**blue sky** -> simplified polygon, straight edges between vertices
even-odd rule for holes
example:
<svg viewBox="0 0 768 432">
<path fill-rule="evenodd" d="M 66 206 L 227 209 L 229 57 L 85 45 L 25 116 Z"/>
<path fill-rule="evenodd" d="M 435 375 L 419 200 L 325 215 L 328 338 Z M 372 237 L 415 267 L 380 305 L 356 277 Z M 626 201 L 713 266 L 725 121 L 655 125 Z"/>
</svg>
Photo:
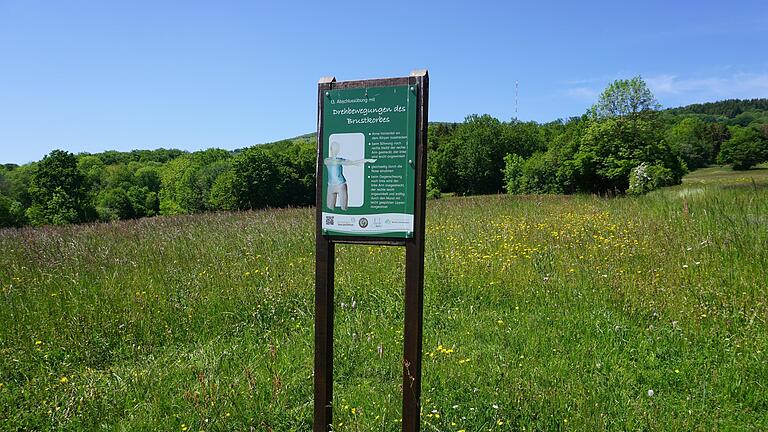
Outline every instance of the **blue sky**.
<svg viewBox="0 0 768 432">
<path fill-rule="evenodd" d="M 129 2 L 0 0 L 0 162 L 23 163 L 39 159 L 56 147 L 74 152 L 166 147 L 193 150 L 215 147 L 232 149 L 313 132 L 316 124 L 316 82 L 320 76 L 333 75 L 340 80 L 406 75 L 413 69 L 428 67 L 431 79 L 430 119 L 434 121 L 460 121 L 469 113 L 488 113 L 506 121 L 515 115 L 515 81 L 519 81 L 519 119 L 545 121 L 582 114 L 611 80 L 642 74 L 664 107 L 729 98 L 768 97 L 768 56 L 763 48 L 768 37 L 768 4 L 763 1 L 717 2 L 542 2 L 327 2 L 260 4 L 256 1 L 133 1 Z"/>
</svg>

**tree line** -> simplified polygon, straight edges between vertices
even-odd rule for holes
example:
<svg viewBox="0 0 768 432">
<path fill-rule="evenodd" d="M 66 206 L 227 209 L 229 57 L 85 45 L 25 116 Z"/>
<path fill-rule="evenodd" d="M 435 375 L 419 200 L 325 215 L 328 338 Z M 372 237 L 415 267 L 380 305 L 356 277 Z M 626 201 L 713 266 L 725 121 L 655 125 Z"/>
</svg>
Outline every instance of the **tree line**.
<svg viewBox="0 0 768 432">
<path fill-rule="evenodd" d="M 471 115 L 462 123 L 436 124 L 429 128 L 429 195 L 436 196 L 445 191 L 464 195 L 495 193 L 531 194 L 552 193 L 564 194 L 581 193 L 640 194 L 662 186 L 678 184 L 686 172 L 713 164 L 729 164 L 735 169 L 746 170 L 768 159 L 768 100 L 727 101 L 671 110 L 660 110 L 658 103 L 640 76 L 631 79 L 614 81 L 603 92 L 596 103 L 582 116 L 542 124 L 513 120 L 504 122 L 487 115 Z"/>
<path fill-rule="evenodd" d="M 189 153 L 178 150 L 133 151 L 75 155 L 61 150 L 54 150 L 40 161 L 22 166 L 7 164 L 0 168 L 0 226 L 42 225 L 121 220 L 160 215 L 188 214 L 209 211 L 247 210 L 268 207 L 309 205 L 314 202 L 315 146 L 313 139 L 302 138 L 256 146 L 236 151 L 213 149 Z"/>
<path fill-rule="evenodd" d="M 433 123 L 429 125 L 428 196 L 435 198 L 446 192 L 461 195 L 500 193 L 525 194 L 556 193 L 582 193 L 639 194 L 663 186 L 679 183 L 687 171 L 714 164 L 731 164 L 734 169 L 748 169 L 768 159 L 768 99 L 726 101 L 662 110 L 641 77 L 611 82 L 594 106 L 581 116 L 547 123 L 502 121 L 489 115 L 470 115 L 461 123 Z M 56 149 L 40 161 L 20 166 L 13 164 L 0 165 L 0 227 L 108 221 L 163 215 L 188 214 L 209 211 L 230 211 L 289 206 L 304 206 L 314 204 L 316 152 L 314 134 L 234 151 L 215 149 L 193 152 L 166 149 L 74 154 Z"/>
</svg>

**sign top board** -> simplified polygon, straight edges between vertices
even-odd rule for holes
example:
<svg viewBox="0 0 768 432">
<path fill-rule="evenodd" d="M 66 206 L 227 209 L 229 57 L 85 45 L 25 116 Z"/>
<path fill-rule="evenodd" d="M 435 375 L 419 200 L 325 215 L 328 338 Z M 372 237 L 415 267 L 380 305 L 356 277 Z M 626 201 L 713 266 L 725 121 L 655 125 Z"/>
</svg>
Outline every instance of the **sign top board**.
<svg viewBox="0 0 768 432">
<path fill-rule="evenodd" d="M 326 91 L 323 97 L 321 154 L 322 196 L 322 234 L 329 236 L 352 236 L 406 238 L 413 236 L 416 171 L 417 85 L 397 85 L 396 86 L 334 89 Z"/>
</svg>

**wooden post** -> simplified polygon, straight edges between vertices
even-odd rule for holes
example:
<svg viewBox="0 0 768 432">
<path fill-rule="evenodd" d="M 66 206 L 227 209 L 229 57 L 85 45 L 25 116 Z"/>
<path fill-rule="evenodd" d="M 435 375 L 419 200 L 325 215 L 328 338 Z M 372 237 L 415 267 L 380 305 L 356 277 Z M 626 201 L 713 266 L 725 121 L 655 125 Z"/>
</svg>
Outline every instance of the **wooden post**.
<svg viewBox="0 0 768 432">
<path fill-rule="evenodd" d="M 428 77 L 427 70 L 411 72 L 411 76 L 416 78 L 418 111 L 416 134 L 416 174 L 414 217 L 414 235 L 406 241 L 405 305 L 404 326 L 403 387 L 402 432 L 418 432 L 420 427 L 421 370 L 422 362 L 423 304 L 424 259 L 426 188 L 426 165 L 428 86 Z"/>
<path fill-rule="evenodd" d="M 318 164 L 316 174 L 316 270 L 315 293 L 315 345 L 314 368 L 314 411 L 313 432 L 327 432 L 331 430 L 332 420 L 333 371 L 334 280 L 334 244 L 323 237 L 321 220 L 322 216 L 322 185 L 323 173 L 322 164 Z M 318 112 L 317 145 L 318 160 L 322 160 L 323 108 L 323 96 L 325 91 L 329 90 L 335 81 L 333 77 L 323 77 L 318 84 Z"/>
</svg>

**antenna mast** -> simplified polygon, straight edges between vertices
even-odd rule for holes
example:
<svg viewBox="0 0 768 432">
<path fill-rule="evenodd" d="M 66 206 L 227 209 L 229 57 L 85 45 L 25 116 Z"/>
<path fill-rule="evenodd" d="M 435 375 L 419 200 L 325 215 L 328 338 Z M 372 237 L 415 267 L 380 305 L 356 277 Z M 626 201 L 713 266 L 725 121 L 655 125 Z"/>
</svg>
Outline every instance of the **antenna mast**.
<svg viewBox="0 0 768 432">
<path fill-rule="evenodd" d="M 515 85 L 515 120 L 519 119 L 518 118 L 518 104 L 519 82 L 520 81 L 516 80 Z"/>
</svg>

